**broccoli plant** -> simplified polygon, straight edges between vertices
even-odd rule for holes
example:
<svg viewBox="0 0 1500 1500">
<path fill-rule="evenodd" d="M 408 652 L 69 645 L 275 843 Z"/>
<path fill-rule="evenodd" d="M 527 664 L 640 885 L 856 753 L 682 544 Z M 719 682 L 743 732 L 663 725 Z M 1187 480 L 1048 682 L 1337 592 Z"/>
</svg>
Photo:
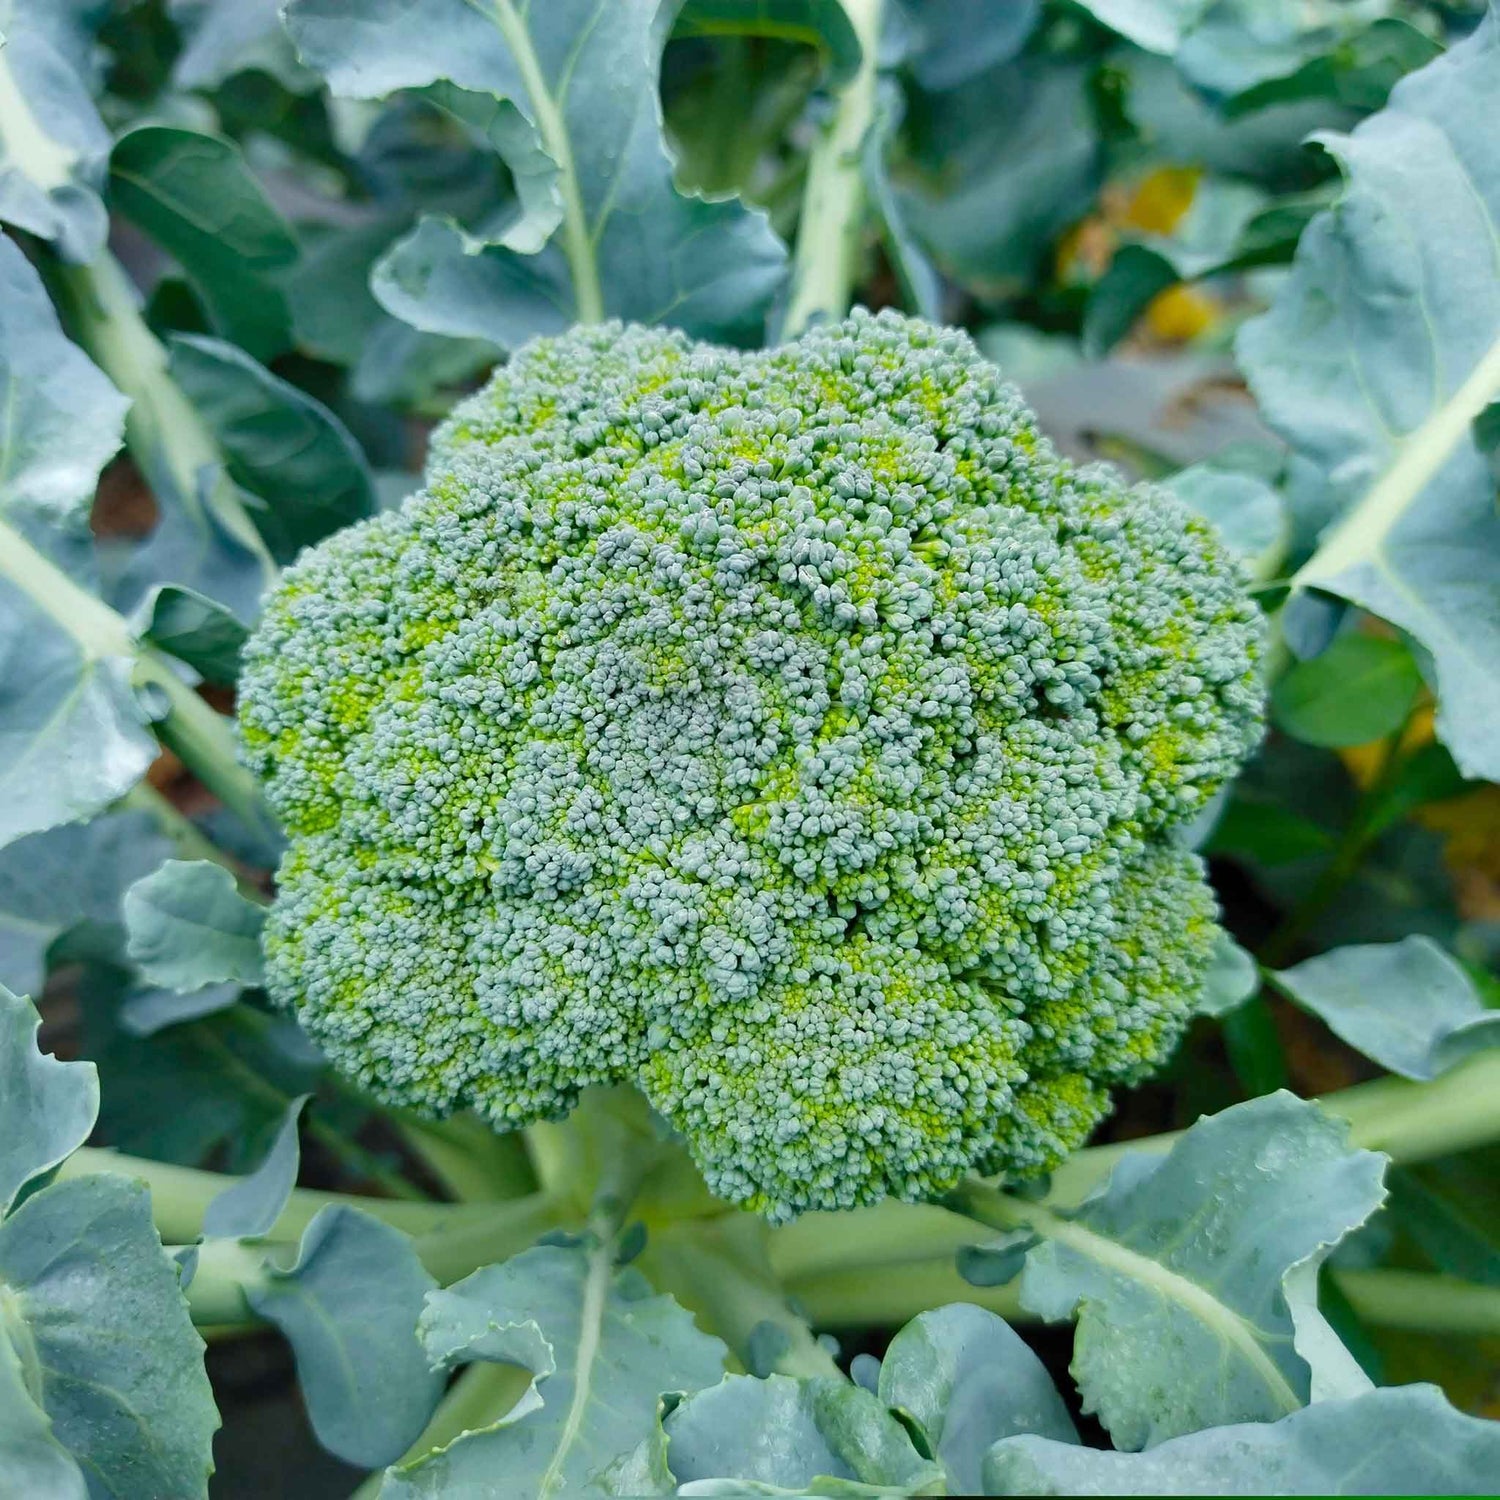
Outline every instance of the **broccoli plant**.
<svg viewBox="0 0 1500 1500">
<path fill-rule="evenodd" d="M 1500 1141 L 1500 521 L 1500 167 L 1488 102 L 1500 94 L 1500 11 L 1448 3 L 1310 4 L 1270 20 L 1243 6 L 932 0 L 198 0 L 120 5 L 0 5 L 0 1493 L 0 1497 L 425 1496 L 1488 1493 L 1499 1473 Z"/>
</svg>

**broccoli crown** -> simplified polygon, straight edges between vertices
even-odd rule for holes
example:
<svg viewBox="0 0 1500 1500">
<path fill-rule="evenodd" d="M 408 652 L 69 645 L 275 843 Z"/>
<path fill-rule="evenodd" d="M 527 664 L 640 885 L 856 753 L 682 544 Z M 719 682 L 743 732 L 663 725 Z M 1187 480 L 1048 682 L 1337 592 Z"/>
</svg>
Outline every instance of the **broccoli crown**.
<svg viewBox="0 0 1500 1500">
<path fill-rule="evenodd" d="M 608 324 L 528 345 L 439 431 L 422 492 L 311 550 L 285 575 L 248 647 L 241 705 L 244 744 L 292 838 L 267 936 L 268 983 L 347 1072 L 378 1096 L 433 1112 L 472 1105 L 502 1128 L 567 1112 L 585 1085 L 632 1080 L 687 1141 L 713 1190 L 771 1216 L 942 1192 L 969 1169 L 1038 1172 L 1081 1141 L 1108 1107 L 1106 1089 L 1161 1062 L 1193 1010 L 1217 928 L 1201 865 L 1171 834 L 1234 770 L 1260 734 L 1259 617 L 1235 565 L 1206 527 L 1166 493 L 1058 459 L 1021 400 L 962 334 L 889 313 L 860 314 L 759 354 L 698 345 L 671 331 Z"/>
</svg>

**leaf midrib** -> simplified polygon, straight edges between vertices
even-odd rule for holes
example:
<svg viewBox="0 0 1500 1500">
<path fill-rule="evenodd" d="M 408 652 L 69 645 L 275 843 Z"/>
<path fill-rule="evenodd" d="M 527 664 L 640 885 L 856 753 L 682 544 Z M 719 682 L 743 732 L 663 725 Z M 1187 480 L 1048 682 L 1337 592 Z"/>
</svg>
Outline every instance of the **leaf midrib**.
<svg viewBox="0 0 1500 1500">
<path fill-rule="evenodd" d="M 1418 427 L 1405 438 L 1396 457 L 1370 489 L 1331 530 L 1293 579 L 1294 586 L 1331 586 L 1340 575 L 1363 562 L 1374 562 L 1386 575 L 1393 576 L 1384 548 L 1393 530 L 1471 430 L 1471 424 L 1500 393 L 1500 337 L 1496 338 L 1459 387 Z"/>
<path fill-rule="evenodd" d="M 613 1241 L 608 1239 L 590 1251 L 580 1318 L 579 1339 L 573 1362 L 573 1389 L 569 1407 L 552 1458 L 538 1483 L 538 1500 L 548 1500 L 562 1483 L 565 1462 L 577 1440 L 591 1395 L 594 1368 L 601 1344 L 613 1259 Z"/>
<path fill-rule="evenodd" d="M 559 103 L 548 88 L 528 27 L 512 0 L 465 0 L 495 23 L 517 66 L 544 146 L 558 168 L 558 188 L 563 207 L 563 246 L 572 273 L 576 319 L 584 324 L 603 321 L 604 307 L 598 263 L 589 230 L 569 134 Z"/>
<path fill-rule="evenodd" d="M 1240 1315 L 1199 1284 L 1150 1258 L 1082 1225 L 1030 1205 L 1015 1205 L 1016 1226 L 1026 1225 L 1051 1240 L 1072 1249 L 1107 1269 L 1146 1286 L 1190 1313 L 1240 1353 L 1264 1383 L 1272 1398 L 1289 1414 L 1305 1405 Z"/>
</svg>

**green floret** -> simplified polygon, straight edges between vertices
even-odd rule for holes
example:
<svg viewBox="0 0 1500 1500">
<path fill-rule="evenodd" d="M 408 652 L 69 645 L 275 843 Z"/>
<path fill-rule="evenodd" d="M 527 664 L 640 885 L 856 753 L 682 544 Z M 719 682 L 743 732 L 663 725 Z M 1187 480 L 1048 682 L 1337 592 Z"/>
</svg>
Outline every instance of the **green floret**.
<svg viewBox="0 0 1500 1500">
<path fill-rule="evenodd" d="M 588 1084 L 633 1081 L 684 1136 L 715 1192 L 772 1216 L 943 1192 L 968 1170 L 1040 1172 L 1082 1141 L 1107 1108 L 1106 1086 L 1137 1078 L 1165 1059 L 1193 1010 L 1214 941 L 1215 906 L 1200 865 L 1172 836 L 1250 752 L 1260 733 L 1259 618 L 1236 567 L 1209 531 L 1168 494 L 1059 460 L 1017 394 L 960 334 L 892 314 L 860 314 L 788 346 L 751 354 L 693 344 L 672 332 L 604 325 L 528 346 L 435 439 L 426 488 L 402 507 L 326 541 L 290 569 L 249 646 L 240 707 L 246 751 L 293 839 L 268 931 L 268 983 L 345 1070 L 377 1096 L 435 1114 L 471 1105 L 503 1127 L 564 1114 Z"/>
</svg>

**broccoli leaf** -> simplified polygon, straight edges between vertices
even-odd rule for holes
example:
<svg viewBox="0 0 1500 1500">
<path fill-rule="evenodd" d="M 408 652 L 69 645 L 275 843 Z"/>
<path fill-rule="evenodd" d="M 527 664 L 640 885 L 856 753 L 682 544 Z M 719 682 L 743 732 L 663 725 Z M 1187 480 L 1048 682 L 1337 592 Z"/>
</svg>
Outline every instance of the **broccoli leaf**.
<svg viewBox="0 0 1500 1500">
<path fill-rule="evenodd" d="M 170 585 L 154 589 L 141 606 L 145 627 L 141 637 L 189 666 L 211 682 L 232 686 L 239 672 L 240 653 L 248 634 L 245 626 L 215 601 L 191 589 Z"/>
<path fill-rule="evenodd" d="M 1308 225 L 1289 279 L 1266 314 L 1246 325 L 1237 344 L 1240 361 L 1267 419 L 1315 472 L 1342 511 L 1295 582 L 1351 600 L 1404 628 L 1432 657 L 1439 694 L 1438 729 L 1463 771 L 1474 776 L 1500 777 L 1500 596 L 1493 587 L 1493 560 L 1500 555 L 1500 516 L 1495 512 L 1493 482 L 1470 425 L 1500 388 L 1500 286 L 1494 251 L 1500 229 L 1500 170 L 1493 147 L 1491 102 L 1500 86 L 1500 15 L 1491 10 L 1474 35 L 1395 87 L 1387 107 L 1345 136 L 1320 136 L 1346 175 L 1342 200 Z"/>
<path fill-rule="evenodd" d="M 1097 19 L 1146 50 L 1173 57 L 1179 70 L 1198 88 L 1223 96 L 1233 96 L 1271 80 L 1284 78 L 1338 45 L 1370 21 L 1369 6 L 1348 4 L 1346 0 L 1264 0 L 1082 0 Z"/>
<path fill-rule="evenodd" d="M 475 334 L 511 346 L 521 338 L 610 314 L 646 323 L 670 322 L 696 335 L 743 341 L 757 338 L 782 275 L 786 252 L 762 215 L 736 202 L 710 202 L 678 194 L 663 137 L 657 80 L 661 36 L 655 0 L 564 0 L 526 8 L 505 0 L 480 10 L 457 0 L 367 4 L 344 0 L 290 0 L 285 19 L 304 61 L 324 75 L 335 93 L 368 99 L 446 81 L 468 92 L 510 101 L 535 132 L 524 143 L 509 131 L 508 163 L 520 155 L 532 171 L 539 150 L 552 159 L 564 213 L 559 238 L 538 256 L 519 254 L 504 242 L 505 225 L 468 232 L 452 220 L 429 217 L 378 266 L 373 285 L 390 310 L 429 331 Z"/>
<path fill-rule="evenodd" d="M 233 982 L 211 985 L 186 993 L 167 989 L 149 988 L 130 993 L 122 1000 L 117 1018 L 121 1030 L 134 1038 L 150 1037 L 165 1029 L 221 1012 L 237 1002 L 242 988 Z"/>
<path fill-rule="evenodd" d="M 1371 1391 L 1352 1399 L 1319 1403 L 1272 1423 L 1221 1426 L 1176 1438 L 1145 1453 L 1114 1453 L 1059 1443 L 1040 1436 L 1009 1437 L 996 1445 L 985 1460 L 985 1493 L 993 1495 L 1107 1494 L 1112 1495 L 1279 1495 L 1487 1494 L 1500 1467 L 1500 1424 L 1457 1412 L 1434 1385 L 1413 1385 Z"/>
<path fill-rule="evenodd" d="M 139 781 L 157 754 L 156 743 L 145 728 L 146 714 L 129 685 L 129 666 L 121 655 L 99 655 L 53 625 L 49 616 L 7 588 L 0 592 L 0 847 L 22 837 L 88 817 L 121 797 Z M 3 578 L 5 537 L 0 528 L 0 574 Z"/>
<path fill-rule="evenodd" d="M 212 1466 L 211 1439 L 219 1421 L 202 1360 L 203 1343 L 192 1327 L 174 1264 L 163 1251 L 152 1222 L 150 1195 L 144 1186 L 110 1174 L 58 1182 L 30 1197 L 0 1224 L 0 1282 L 7 1291 L 0 1305 L 0 1344 L 7 1332 L 30 1353 L 25 1362 L 37 1374 L 32 1396 L 51 1419 L 54 1437 L 98 1480 L 102 1494 L 205 1496 Z"/>
<path fill-rule="evenodd" d="M 1027 58 L 989 70 L 927 101 L 917 141 L 919 164 L 930 170 L 911 180 L 898 195 L 904 214 L 944 270 L 989 294 L 1011 293 L 1028 284 L 1055 235 L 1085 212 L 1095 196 L 1100 168 L 1100 147 L 1089 93 L 1091 72 L 1069 59 Z"/>
<path fill-rule="evenodd" d="M 969 1304 L 957 1303 L 917 1316 L 894 1337 L 881 1364 L 877 1392 L 882 1402 L 922 1428 L 933 1455 L 946 1469 L 951 1494 L 980 1494 L 981 1466 L 986 1450 L 1001 1437 L 1026 1432 L 1074 1444 L 1079 1438 L 1050 1376 L 1024 1341 L 997 1315 Z"/>
<path fill-rule="evenodd" d="M 1294 664 L 1276 684 L 1271 697 L 1271 714 L 1277 727 L 1305 743 L 1327 748 L 1362 745 L 1395 733 L 1403 725 L 1421 688 L 1421 674 L 1411 653 L 1400 640 L 1353 632 L 1338 636 L 1326 650 L 1308 660 Z"/>
<path fill-rule="evenodd" d="M 51 1500 L 87 1500 L 87 1488 L 81 1469 L 53 1433 L 51 1420 L 37 1402 L 6 1324 L 6 1315 L 0 1312 L 0 1468 L 16 1495 L 46 1496 Z"/>
<path fill-rule="evenodd" d="M 215 327 L 260 359 L 284 352 L 290 340 L 290 312 L 275 276 L 295 261 L 299 249 L 291 228 L 271 204 L 234 143 L 221 137 L 173 126 L 147 125 L 128 131 L 115 143 L 110 162 L 111 203 L 175 257 L 204 301 Z"/>
<path fill-rule="evenodd" d="M 123 904 L 129 955 L 148 982 L 185 993 L 218 983 L 257 984 L 261 974 L 260 936 L 265 910 L 239 894 L 233 876 L 222 866 L 206 861 L 167 861 L 158 869 L 129 888 Z"/>
<path fill-rule="evenodd" d="M 77 263 L 92 259 L 103 248 L 108 225 L 100 195 L 111 139 L 91 99 L 85 76 L 87 45 L 71 33 L 80 20 L 54 11 L 55 0 L 12 0 L 5 10 L 0 38 L 0 219 L 53 243 L 64 258 Z"/>
<path fill-rule="evenodd" d="M 719 1384 L 689 1395 L 663 1420 L 667 1461 L 678 1484 L 703 1487 L 697 1492 L 774 1495 L 862 1493 L 856 1486 L 883 1486 L 880 1492 L 907 1495 L 945 1493 L 942 1467 L 919 1454 L 903 1424 L 871 1392 L 839 1377 L 799 1379 L 777 1374 L 764 1379 L 730 1374 Z"/>
<path fill-rule="evenodd" d="M 859 40 L 842 0 L 682 0 L 672 31 L 673 38 L 755 35 L 814 46 L 822 55 L 827 67 L 827 81 L 836 87 L 851 80 L 862 58 Z"/>
<path fill-rule="evenodd" d="M 1198 1008 L 1200 1014 L 1218 1018 L 1229 1014 L 1256 994 L 1260 986 L 1260 974 L 1254 957 L 1225 933 L 1221 932 L 1216 942 L 1213 960 L 1206 976 Z"/>
<path fill-rule="evenodd" d="M 317 86 L 317 77 L 299 65 L 280 21 L 281 0 L 168 0 L 168 10 L 180 21 L 185 41 L 173 64 L 172 81 L 179 90 L 215 89 L 237 73 L 253 69 L 266 73 L 294 92 L 308 92 Z"/>
<path fill-rule="evenodd" d="M 177 334 L 169 342 L 169 370 L 205 421 L 227 457 L 229 476 L 245 491 L 265 503 L 251 515 L 275 557 L 284 562 L 292 560 L 303 547 L 370 514 L 374 507 L 373 482 L 360 447 L 338 418 L 319 402 L 271 373 L 248 354 L 218 339 Z"/>
<path fill-rule="evenodd" d="M 98 1111 L 99 1093 L 97 1073 L 92 1064 L 62 1062 L 38 1050 L 35 1039 L 41 1020 L 31 1003 L 0 986 L 0 1216 L 9 1210 L 22 1189 L 32 1180 L 62 1162 L 90 1136 Z"/>
<path fill-rule="evenodd" d="M 104 376 L 63 334 L 38 276 L 14 242 L 0 237 L 0 407 L 9 417 L 0 427 L 0 575 L 7 583 L 0 597 L 0 833 L 0 844 L 90 815 L 122 795 L 137 781 L 156 754 L 142 710 L 129 688 L 123 657 L 131 645 L 122 627 L 107 611 L 85 618 L 76 614 L 67 635 L 37 605 L 69 581 L 27 556 L 17 536 L 47 522 L 54 553 L 81 528 L 100 468 L 118 448 L 127 404 Z"/>
<path fill-rule="evenodd" d="M 891 10 L 906 34 L 903 60 L 924 89 L 936 91 L 955 87 L 993 66 L 1015 57 L 1023 48 L 1041 16 L 1040 0 L 1017 0 L 998 6 L 987 0 L 897 0 Z"/>
<path fill-rule="evenodd" d="M 268 1234 L 280 1216 L 296 1184 L 300 1160 L 298 1130 L 302 1110 L 312 1096 L 305 1094 L 291 1101 L 282 1124 L 263 1161 L 251 1172 L 223 1191 L 208 1205 L 203 1217 L 203 1235 L 207 1238 L 256 1238 Z"/>
<path fill-rule="evenodd" d="M 547 1496 L 585 1491 L 596 1477 L 632 1451 L 653 1422 L 660 1392 L 698 1389 L 723 1375 L 724 1345 L 695 1328 L 689 1315 L 669 1297 L 655 1294 L 638 1272 L 614 1268 L 613 1244 L 536 1247 L 503 1264 L 483 1268 L 448 1289 L 431 1293 L 420 1326 L 429 1357 L 440 1366 L 476 1358 L 523 1364 L 536 1375 L 533 1390 L 511 1414 L 387 1475 L 382 1493 L 389 1500 L 467 1492 L 500 1472 L 517 1492 Z"/>
<path fill-rule="evenodd" d="M 102 1088 L 100 1131 L 118 1149 L 166 1161 L 197 1165 L 214 1149 L 222 1149 L 228 1170 L 243 1171 L 260 1158 L 280 1128 L 288 1102 L 315 1087 L 325 1068 L 324 1060 L 290 1017 L 266 1014 L 246 1004 L 227 1005 L 239 987 L 211 985 L 190 995 L 191 1005 L 175 1011 L 156 992 L 132 993 L 130 973 L 107 965 L 90 964 L 80 984 L 86 1054 L 99 1066 Z"/>
<path fill-rule="evenodd" d="M 1465 970 L 1432 940 L 1419 934 L 1395 943 L 1348 946 L 1312 958 L 1274 975 L 1273 983 L 1301 1007 L 1320 1017 L 1343 1040 L 1390 1070 L 1414 1079 L 1429 1080 L 1481 1049 L 1500 1045 L 1500 1012 L 1487 1009 Z"/>
<path fill-rule="evenodd" d="M 127 402 L 86 355 L 65 337 L 38 275 L 15 244 L 0 237 L 0 407 L 8 416 L 0 430 L 0 517 L 22 522 L 35 518 L 61 524 L 83 520 L 101 469 L 121 445 Z"/>
<path fill-rule="evenodd" d="M 1069 1219 L 1054 1224 L 1028 1256 L 1020 1290 L 1023 1306 L 1050 1321 L 1078 1315 L 1073 1368 L 1087 1411 L 1097 1413 L 1119 1447 L 1134 1449 L 1227 1421 L 1274 1420 L 1306 1402 L 1322 1372 L 1311 1371 L 1299 1350 L 1319 1344 L 1320 1322 L 1308 1281 L 1287 1279 L 1298 1267 L 1315 1267 L 1347 1232 L 1363 1222 L 1382 1202 L 1384 1157 L 1348 1148 L 1346 1128 L 1312 1105 L 1278 1092 L 1198 1121 L 1164 1159 L 1127 1155 L 1106 1186 Z M 1341 1362 L 1328 1379 L 1344 1376 Z"/>
<path fill-rule="evenodd" d="M 144 813 L 118 812 L 30 836 L 0 850 L 0 981 L 20 993 L 39 993 L 45 979 L 47 952 L 61 936 L 86 923 L 100 927 L 116 926 L 122 921 L 121 900 L 125 888 L 153 871 L 171 852 L 171 843 L 158 833 L 151 817 Z"/>
<path fill-rule="evenodd" d="M 424 1295 L 435 1286 L 406 1237 L 370 1216 L 345 1206 L 320 1209 L 303 1235 L 295 1265 L 285 1270 L 269 1265 L 270 1281 L 245 1293 L 253 1309 L 280 1328 L 294 1348 L 299 1378 L 314 1430 L 324 1446 L 347 1461 L 373 1467 L 390 1462 L 412 1443 L 425 1425 L 443 1389 L 443 1376 L 428 1366 L 416 1333 Z"/>
</svg>

